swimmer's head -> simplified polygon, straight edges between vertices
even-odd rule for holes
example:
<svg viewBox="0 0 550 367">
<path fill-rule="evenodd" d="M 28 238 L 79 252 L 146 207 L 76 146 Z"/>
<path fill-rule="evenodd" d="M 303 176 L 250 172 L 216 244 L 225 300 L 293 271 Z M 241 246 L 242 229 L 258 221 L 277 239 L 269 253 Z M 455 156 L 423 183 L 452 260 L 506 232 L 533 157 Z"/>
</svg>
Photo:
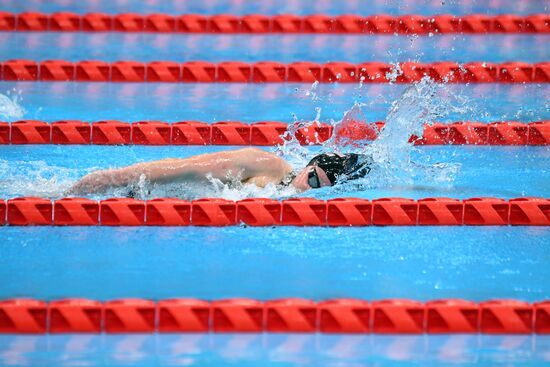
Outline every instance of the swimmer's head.
<svg viewBox="0 0 550 367">
<path fill-rule="evenodd" d="M 350 180 L 354 180 L 366 176 L 370 171 L 370 160 L 367 156 L 353 153 L 344 155 L 334 154 L 319 154 L 312 159 L 302 171 L 300 171 L 292 181 L 293 186 L 303 190 L 328 186 L 334 186 L 336 183 Z"/>
</svg>

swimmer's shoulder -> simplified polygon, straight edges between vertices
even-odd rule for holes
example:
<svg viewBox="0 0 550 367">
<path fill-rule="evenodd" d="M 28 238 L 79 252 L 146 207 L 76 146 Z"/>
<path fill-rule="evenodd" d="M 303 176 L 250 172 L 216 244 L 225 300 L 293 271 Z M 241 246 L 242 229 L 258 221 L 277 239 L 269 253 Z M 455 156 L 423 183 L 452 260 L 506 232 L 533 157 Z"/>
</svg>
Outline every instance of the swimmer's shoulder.
<svg viewBox="0 0 550 367">
<path fill-rule="evenodd" d="M 256 156 L 275 156 L 274 154 L 263 149 L 255 147 L 245 147 L 247 148 L 242 148 L 235 151 L 241 154 Z"/>
<path fill-rule="evenodd" d="M 243 154 L 247 156 L 253 161 L 260 164 L 262 168 L 266 169 L 269 173 L 269 176 L 273 176 L 277 179 L 288 174 L 292 172 L 292 168 L 288 162 L 274 153 L 265 150 L 260 148 L 252 147 L 248 147 L 240 150 Z"/>
<path fill-rule="evenodd" d="M 273 166 L 285 172 L 285 174 L 292 171 L 292 167 L 291 166 L 287 161 L 276 154 L 259 148 L 250 148 L 260 152 L 257 154 L 263 155 L 267 158 L 266 159 L 270 161 L 269 163 L 275 164 Z"/>
<path fill-rule="evenodd" d="M 238 150 L 239 153 L 248 158 L 255 159 L 265 159 L 275 161 L 286 162 L 285 160 L 281 158 L 277 155 L 273 153 L 260 148 L 252 147 L 246 147 L 248 148 L 243 148 Z"/>
</svg>

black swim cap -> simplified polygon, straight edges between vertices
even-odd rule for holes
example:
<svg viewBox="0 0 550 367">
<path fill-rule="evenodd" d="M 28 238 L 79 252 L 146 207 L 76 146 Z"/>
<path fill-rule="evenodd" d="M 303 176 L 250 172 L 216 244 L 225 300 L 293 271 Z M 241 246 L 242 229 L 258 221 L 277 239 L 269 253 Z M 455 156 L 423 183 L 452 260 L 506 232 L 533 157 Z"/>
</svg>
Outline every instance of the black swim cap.
<svg viewBox="0 0 550 367">
<path fill-rule="evenodd" d="M 350 153 L 350 154 L 339 155 L 335 154 L 321 154 L 314 157 L 306 166 L 317 166 L 325 172 L 333 186 L 339 180 L 352 180 L 363 177 L 369 173 L 371 161 L 368 156 L 359 154 Z"/>
</svg>

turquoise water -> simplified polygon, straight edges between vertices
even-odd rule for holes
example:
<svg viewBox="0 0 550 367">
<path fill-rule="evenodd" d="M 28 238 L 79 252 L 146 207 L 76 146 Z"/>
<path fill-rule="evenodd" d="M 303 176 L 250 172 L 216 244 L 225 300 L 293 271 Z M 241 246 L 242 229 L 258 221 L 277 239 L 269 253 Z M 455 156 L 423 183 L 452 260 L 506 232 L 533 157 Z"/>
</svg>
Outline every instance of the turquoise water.
<svg viewBox="0 0 550 367">
<path fill-rule="evenodd" d="M 362 15 L 385 13 L 385 14 L 400 15 L 413 13 L 426 15 L 443 13 L 460 14 L 470 14 L 475 13 L 498 14 L 504 13 L 525 14 L 547 12 L 548 4 L 543 0 L 535 0 L 519 3 L 502 0 L 494 0 L 490 2 L 468 1 L 432 1 L 428 4 L 424 1 L 414 0 L 390 2 L 383 0 L 372 0 L 367 7 L 360 0 L 352 0 L 344 2 L 330 1 L 300 0 L 268 0 L 260 2 L 216 0 L 188 0 L 183 2 L 175 0 L 121 0 L 117 1 L 101 0 L 84 0 L 68 4 L 66 0 L 54 0 L 50 1 L 32 0 L 23 2 L 16 0 L 2 0 L 0 3 L 6 11 L 22 12 L 31 10 L 36 11 L 51 12 L 69 10 L 81 13 L 99 11 L 107 13 L 134 12 L 143 14 L 158 12 L 172 14 L 192 13 L 209 14 L 218 14 L 225 13 L 242 15 L 255 13 L 264 14 L 282 14 L 287 13 L 303 15 L 319 13 L 334 15 L 351 13 Z"/>
<path fill-rule="evenodd" d="M 33 336 L 0 336 L 0 362 L 4 365 L 50 365 L 63 366 L 86 365 L 125 366 L 131 365 L 150 366 L 185 366 L 189 365 L 212 366 L 352 366 L 387 366 L 478 365 L 507 366 L 511 365 L 540 366 L 547 364 L 549 359 L 550 338 L 539 336 L 492 336 L 458 335 L 424 336 L 303 335 L 296 334 L 210 335 L 206 334 L 168 335 L 67 335 Z"/>
<path fill-rule="evenodd" d="M 361 87 L 351 84 L 320 84 L 314 87 L 307 84 L 290 83 L 278 84 L 207 84 L 135 83 L 68 83 L 60 82 L 48 83 L 0 82 L 0 91 L 20 91 L 22 98 L 22 104 L 26 111 L 25 118 L 52 121 L 64 119 L 79 119 L 87 122 L 108 119 L 125 121 L 156 120 L 171 122 L 187 120 L 195 120 L 207 122 L 226 121 L 239 121 L 247 123 L 259 121 L 275 121 L 290 122 L 294 119 L 314 120 L 319 108 L 321 121 L 339 120 L 355 101 L 366 104 L 363 113 L 367 122 L 384 120 L 392 103 L 400 97 L 407 85 L 366 84 Z M 469 108 L 462 113 L 451 111 L 440 120 L 444 122 L 467 121 L 493 122 L 498 121 L 519 121 L 524 122 L 550 120 L 550 86 L 546 84 L 507 85 L 503 84 L 484 84 L 480 85 L 447 85 L 447 89 L 451 95 L 463 96 Z"/>
<path fill-rule="evenodd" d="M 8 32 L 0 34 L 0 53 L 6 59 L 30 59 L 37 60 L 60 59 L 74 61 L 99 59 L 104 61 L 137 60 L 142 62 L 157 61 L 185 61 L 196 60 L 214 62 L 234 60 L 255 62 L 268 60 L 287 63 L 307 60 L 322 63 L 336 61 L 360 63 L 372 60 L 387 62 L 403 61 L 435 62 L 451 60 L 457 62 L 487 62 L 520 61 L 533 63 L 547 61 L 550 56 L 550 50 L 546 46 L 550 40 L 549 34 L 528 35 L 515 34 L 509 35 L 439 35 L 432 37 L 395 37 L 391 35 L 370 36 L 367 42 L 364 36 L 356 35 L 207 35 L 124 33 L 86 33 Z M 270 44 L 277 47 L 264 47 Z M 526 54 L 525 49 L 532 50 Z"/>
<path fill-rule="evenodd" d="M 494 298 L 514 298 L 532 302 L 550 298 L 550 230 L 546 227 L 484 227 L 240 228 L 164 228 L 0 227 L 0 298 L 27 297 L 49 300 L 72 296 L 104 300 L 134 296 L 156 300 L 171 297 L 223 298 L 248 297 L 264 300 L 282 297 L 300 297 L 318 300 L 336 297 L 354 297 L 367 299 L 408 298 L 424 301 L 439 298 L 463 298 L 478 301 Z M 139 335 L 0 336 L 0 365 L 15 366 L 183 365 L 292 366 L 466 365 L 545 365 L 550 361 L 550 338 L 541 336 L 454 335 L 450 336 L 250 335 Z M 0 52 L 3 58 L 59 59 L 79 60 L 90 58 L 112 61 L 119 59 L 189 61 L 195 59 L 217 61 L 236 60 L 250 62 L 269 59 L 279 61 L 437 61 L 441 60 L 505 62 L 512 60 L 534 62 L 549 60 L 548 35 L 439 36 L 429 37 L 298 35 L 275 36 L 106 34 L 0 33 Z M 110 83 L 0 83 L 0 93 L 22 96 L 23 117 L 7 113 L 2 120 L 39 119 L 50 122 L 63 119 L 136 121 L 152 119 L 172 122 L 184 120 L 253 122 L 271 120 L 289 122 L 298 119 L 338 120 L 359 101 L 366 121 L 383 120 L 407 86 L 399 85 L 214 84 Z M 349 186 L 319 190 L 307 194 L 325 199 L 341 196 L 372 198 L 398 196 L 415 198 L 438 196 L 464 198 L 480 196 L 514 197 L 529 196 L 550 197 L 550 147 L 421 147 L 410 154 L 413 161 L 454 164 L 458 169 L 452 179 L 439 180 L 428 174 L 410 181 L 391 179 L 367 187 Z M 0 0 L 2 11 L 77 11 L 134 12 L 267 14 L 292 13 L 362 14 L 505 13 L 548 13 L 548 5 L 545 1 L 515 2 L 510 1 L 470 2 L 373 1 L 366 7 L 362 1 L 274 1 L 252 2 L 212 0 L 178 2 L 155 0 L 16 1 Z M 234 147 L 51 146 L 0 146 L 0 198 L 30 195 L 57 198 L 75 179 L 92 170 L 169 157 L 185 157 Z M 450 85 L 443 90 L 461 106 L 442 113 L 441 122 L 468 120 L 486 122 L 510 120 L 523 122 L 550 120 L 549 85 Z M 250 190 L 193 191 L 182 190 L 177 195 L 190 198 L 208 195 L 238 199 L 256 194 Z M 310 147 L 309 155 L 320 149 Z M 396 179 L 404 173 L 396 169 Z M 277 192 L 261 192 L 276 197 Z"/>
<path fill-rule="evenodd" d="M 548 168 L 550 164 L 550 149 L 546 147 L 516 147 L 456 146 L 450 147 L 426 146 L 413 153 L 411 159 L 428 163 L 444 162 L 458 165 L 459 171 L 451 182 L 441 182 L 428 175 L 410 182 L 381 183 L 367 188 L 352 185 L 344 187 L 330 187 L 303 193 L 302 196 L 326 199 L 342 196 L 360 197 L 370 199 L 399 196 L 417 198 L 443 196 L 461 198 L 492 196 L 504 198 L 527 196 L 550 197 L 550 186 L 548 182 Z M 0 197 L 7 198 L 22 196 L 43 196 L 57 199 L 69 185 L 84 174 L 94 170 L 122 166 L 169 157 L 184 158 L 203 153 L 234 149 L 238 147 L 128 146 L 4 146 L 0 146 Z M 277 191 L 244 191 L 228 190 L 225 194 L 212 188 L 202 187 L 198 190 L 189 189 L 169 193 L 188 200 L 208 195 L 219 196 L 234 200 L 256 195 L 272 195 L 277 198 L 282 194 Z M 313 147 L 308 149 L 312 154 L 319 149 Z M 91 197 L 98 200 L 106 196 L 101 195 Z M 396 172 L 396 178 L 402 173 Z M 272 151 L 276 148 L 265 148 Z"/>
<path fill-rule="evenodd" d="M 295 227 L 261 228 L 230 227 L 226 228 L 169 228 L 147 227 L 138 228 L 78 227 L 20 228 L 2 227 L 3 240 L 0 262 L 1 298 L 30 296 L 48 300 L 66 297 L 83 297 L 105 300 L 126 297 L 139 297 L 155 299 L 182 297 L 217 299 L 232 297 L 250 297 L 264 300 L 285 297 L 300 297 L 318 300 L 339 297 L 353 297 L 371 300 L 387 298 L 408 298 L 422 300 L 442 298 L 463 298 L 478 301 L 495 298 L 516 298 L 528 301 L 550 299 L 548 238 L 550 234 L 549 228 L 525 227 L 435 227 L 299 228 Z"/>
</svg>

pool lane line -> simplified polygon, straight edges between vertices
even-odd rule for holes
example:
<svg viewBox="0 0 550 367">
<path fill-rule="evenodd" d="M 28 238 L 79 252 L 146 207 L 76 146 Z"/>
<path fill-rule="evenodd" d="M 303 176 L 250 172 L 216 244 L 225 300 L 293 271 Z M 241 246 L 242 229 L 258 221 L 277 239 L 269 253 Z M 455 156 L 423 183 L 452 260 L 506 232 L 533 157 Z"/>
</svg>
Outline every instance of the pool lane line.
<svg viewBox="0 0 550 367">
<path fill-rule="evenodd" d="M 507 200 L 490 197 L 471 198 L 462 200 L 442 197 L 428 198 L 415 200 L 406 198 L 382 198 L 371 200 L 356 198 L 336 198 L 325 201 L 313 198 L 293 198 L 280 200 L 261 198 L 253 198 L 236 201 L 212 198 L 199 199 L 191 201 L 171 198 L 159 198 L 146 201 L 128 198 L 111 198 L 100 201 L 82 198 L 67 198 L 55 200 L 33 197 L 19 197 L 0 202 L 0 225 L 25 226 L 31 225 L 58 226 L 231 226 L 239 225 L 260 226 L 411 226 L 423 225 L 444 226 L 506 226 L 511 225 L 534 226 L 550 226 L 550 198 L 524 197 Z"/>
<path fill-rule="evenodd" d="M 514 15 L 515 14 L 495 15 L 472 14 L 455 16 L 446 14 L 429 16 L 415 15 L 391 16 L 382 14 L 368 16 L 350 15 L 330 16 L 321 14 L 302 16 L 288 14 L 271 16 L 258 14 L 241 16 L 229 14 L 206 16 L 195 14 L 186 14 L 175 16 L 164 14 L 149 14 L 123 13 L 112 15 L 97 13 L 78 14 L 69 12 L 46 13 L 36 12 L 13 13 L 0 11 L 0 31 L 69 32 L 131 32 L 176 33 L 253 34 L 285 33 L 290 34 L 359 34 L 363 35 L 376 34 L 422 35 L 453 34 L 485 34 L 492 33 L 511 34 L 515 33 L 532 34 L 550 33 L 550 14 Z"/>
<path fill-rule="evenodd" d="M 534 303 L 510 299 L 495 299 L 477 303 L 460 299 L 444 299 L 422 302 L 406 299 L 388 299 L 369 302 L 361 299 L 333 299 L 317 302 L 300 298 L 287 298 L 263 301 L 241 298 L 208 301 L 189 298 L 180 298 L 155 301 L 137 298 L 120 299 L 103 302 L 88 299 L 74 298 L 49 301 L 21 299 L 0 300 L 0 334 L 90 333 L 209 333 L 306 333 L 409 334 L 454 334 L 458 333 L 477 334 L 550 334 L 550 299 Z"/>
<path fill-rule="evenodd" d="M 90 123 L 77 120 L 64 120 L 50 123 L 36 120 L 23 120 L 11 123 L 0 122 L 0 145 L 13 144 L 53 144 L 76 145 L 197 145 L 274 146 L 282 144 L 293 137 L 302 145 L 318 145 L 332 138 L 334 134 L 334 125 L 318 122 L 311 122 L 301 127 L 296 125 L 294 134 L 288 129 L 289 123 L 268 121 L 247 124 L 236 121 L 224 121 L 211 124 L 195 121 L 185 121 L 170 123 L 158 121 L 141 121 L 130 123 L 112 120 L 100 121 Z M 550 120 L 527 123 L 510 121 L 489 123 L 474 122 L 436 123 L 424 125 L 423 137 L 412 135 L 408 141 L 416 145 L 463 145 L 498 146 L 509 145 L 522 146 L 526 145 L 543 146 L 550 145 Z M 374 122 L 370 123 L 352 122 L 345 127 L 337 130 L 335 139 L 342 144 L 350 144 L 375 140 L 384 126 L 384 122 Z"/>
<path fill-rule="evenodd" d="M 9 81 L 49 81 L 108 82 L 234 83 L 315 83 L 415 83 L 427 77 L 438 83 L 550 83 L 550 61 L 536 63 L 514 62 L 499 63 L 473 62 L 461 64 L 450 61 L 429 63 L 405 62 L 394 64 L 373 61 L 357 64 L 342 62 L 331 62 L 323 64 L 305 61 L 301 62 L 285 63 L 266 61 L 251 63 L 232 61 L 213 63 L 202 61 L 193 61 L 181 63 L 166 61 L 155 61 L 146 63 L 137 61 L 118 61 L 110 63 L 102 61 L 91 60 L 74 62 L 59 60 L 34 61 L 17 59 L 0 62 L 1 71 L 0 80 Z"/>
</svg>

